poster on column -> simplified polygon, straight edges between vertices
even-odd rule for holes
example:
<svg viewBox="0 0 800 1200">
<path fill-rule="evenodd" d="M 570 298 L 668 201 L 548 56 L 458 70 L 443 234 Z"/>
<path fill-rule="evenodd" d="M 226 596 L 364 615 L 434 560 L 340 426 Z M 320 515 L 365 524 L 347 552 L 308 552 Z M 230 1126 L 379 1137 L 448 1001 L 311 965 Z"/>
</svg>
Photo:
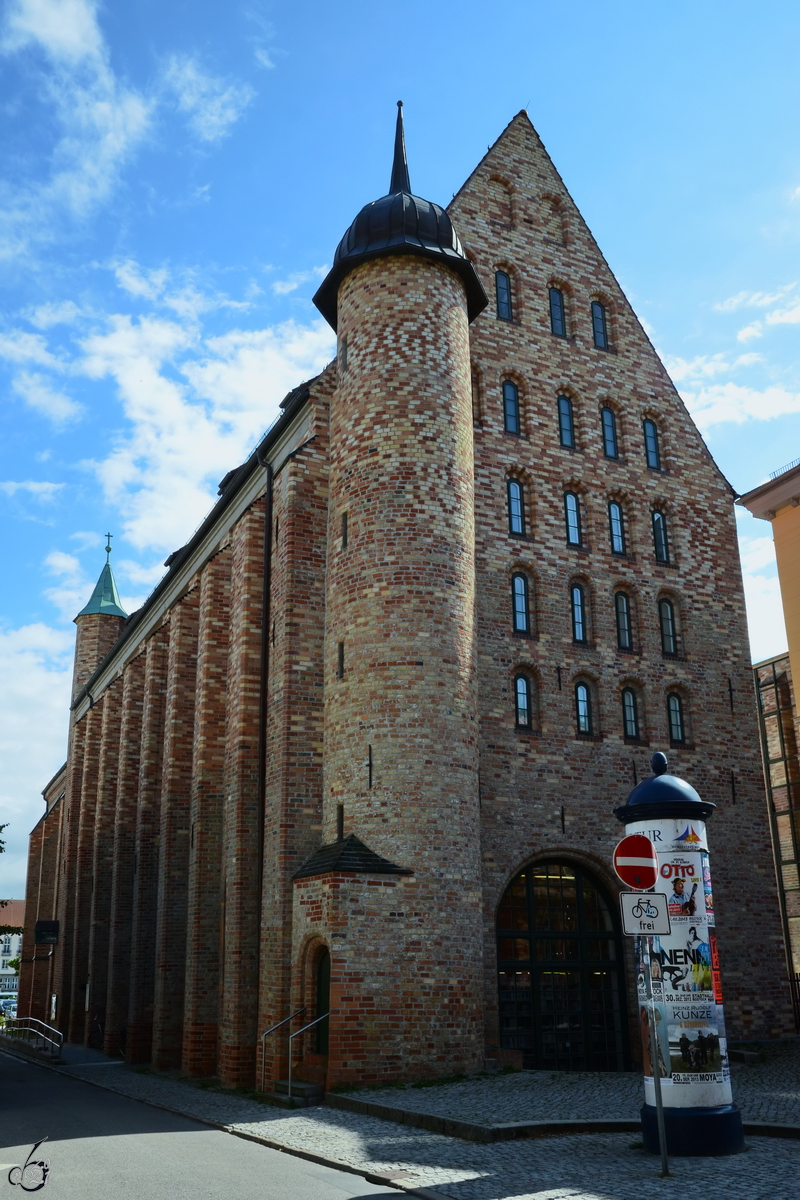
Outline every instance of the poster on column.
<svg viewBox="0 0 800 1200">
<path fill-rule="evenodd" d="M 643 832 L 655 843 L 659 865 L 659 888 L 668 894 L 671 935 L 652 938 L 652 951 L 644 938 L 639 951 L 639 1006 L 647 1088 L 652 1088 L 649 1043 L 649 1022 L 645 1029 L 641 989 L 644 982 L 651 979 L 659 1043 L 665 1059 L 665 1104 L 678 1107 L 730 1103 L 730 1077 L 714 927 L 713 895 L 704 823 L 665 819 L 627 826 L 626 833 Z M 645 1050 L 645 1032 L 649 1046 Z"/>
</svg>

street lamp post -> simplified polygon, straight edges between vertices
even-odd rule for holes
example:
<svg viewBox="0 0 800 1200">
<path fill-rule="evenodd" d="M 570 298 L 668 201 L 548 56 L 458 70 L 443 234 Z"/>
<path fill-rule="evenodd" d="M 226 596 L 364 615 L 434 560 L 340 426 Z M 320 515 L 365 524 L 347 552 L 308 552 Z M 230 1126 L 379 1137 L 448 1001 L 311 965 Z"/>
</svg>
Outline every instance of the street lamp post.
<svg viewBox="0 0 800 1200">
<path fill-rule="evenodd" d="M 637 985 L 645 1064 L 645 1102 L 641 1111 L 644 1146 L 650 1152 L 659 1153 L 653 1060 L 659 1063 L 668 1153 L 678 1156 L 705 1156 L 733 1154 L 744 1149 L 741 1113 L 732 1100 L 706 828 L 716 805 L 703 800 L 689 783 L 667 773 L 667 758 L 658 752 L 652 759 L 654 774 L 632 790 L 625 805 L 614 810 L 628 834 L 644 834 L 655 846 L 660 874 L 655 889 L 667 893 L 671 934 L 658 937 L 637 937 Z"/>
</svg>

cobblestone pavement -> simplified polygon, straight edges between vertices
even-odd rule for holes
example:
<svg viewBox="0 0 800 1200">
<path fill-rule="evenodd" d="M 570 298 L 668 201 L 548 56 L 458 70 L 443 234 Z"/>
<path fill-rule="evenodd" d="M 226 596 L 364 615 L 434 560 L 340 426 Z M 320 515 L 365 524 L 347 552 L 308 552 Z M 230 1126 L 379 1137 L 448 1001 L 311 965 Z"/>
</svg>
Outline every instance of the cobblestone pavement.
<svg viewBox="0 0 800 1200">
<path fill-rule="evenodd" d="M 121 1066 L 75 1065 L 68 1068 L 73 1074 L 131 1096 L 271 1139 L 290 1148 L 304 1150 L 353 1166 L 360 1171 L 396 1173 L 404 1188 L 425 1188 L 435 1196 L 457 1200 L 640 1200 L 645 1191 L 665 1200 L 699 1196 L 706 1200 L 797 1200 L 800 1171 L 800 1141 L 748 1136 L 748 1153 L 724 1159 L 676 1159 L 671 1163 L 673 1178 L 660 1179 L 658 1159 L 644 1153 L 636 1134 L 575 1134 L 490 1144 L 469 1142 L 323 1106 L 288 1113 L 250 1100 Z M 381 1102 L 488 1123 L 542 1118 L 636 1116 L 641 1099 L 641 1082 L 636 1076 L 556 1075 L 541 1072 L 474 1079 L 439 1087 L 369 1090 L 353 1093 Z M 768 1048 L 765 1063 L 735 1069 L 735 1096 L 749 1119 L 794 1123 L 800 1110 L 800 1044 Z"/>
</svg>

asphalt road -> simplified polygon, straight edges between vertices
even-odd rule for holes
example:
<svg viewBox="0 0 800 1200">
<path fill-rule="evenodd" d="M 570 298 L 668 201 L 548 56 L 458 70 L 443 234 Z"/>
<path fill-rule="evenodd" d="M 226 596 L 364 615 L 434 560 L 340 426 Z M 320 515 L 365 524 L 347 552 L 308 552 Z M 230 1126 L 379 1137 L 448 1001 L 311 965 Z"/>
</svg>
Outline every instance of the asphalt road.
<svg viewBox="0 0 800 1200">
<path fill-rule="evenodd" d="M 355 1200 L 400 1200 L 402 1192 L 366 1182 L 363 1178 L 299 1159 L 54 1072 L 0 1053 L 0 1198 L 21 1200 L 27 1193 L 7 1180 L 10 1166 L 24 1163 L 36 1140 L 48 1137 L 36 1157 L 50 1158 L 50 1173 L 40 1194 L 43 1200 L 108 1200 L 126 1196 L 138 1200 Z"/>
</svg>

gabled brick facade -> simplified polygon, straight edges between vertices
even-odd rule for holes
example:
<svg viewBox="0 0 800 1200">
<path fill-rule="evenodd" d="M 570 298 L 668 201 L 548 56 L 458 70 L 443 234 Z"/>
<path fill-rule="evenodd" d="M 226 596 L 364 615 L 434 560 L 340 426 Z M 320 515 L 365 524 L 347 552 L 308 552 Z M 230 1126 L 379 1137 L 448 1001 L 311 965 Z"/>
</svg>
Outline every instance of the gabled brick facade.
<svg viewBox="0 0 800 1200">
<path fill-rule="evenodd" d="M 505 891 L 521 871 L 549 861 L 581 869 L 613 906 L 617 890 L 609 859 L 620 830 L 613 814 L 658 748 L 717 810 L 710 828 L 729 1037 L 786 1037 L 793 1028 L 753 702 L 732 494 L 525 114 L 518 114 L 454 198 L 449 213 L 491 302 L 470 326 L 462 276 L 429 257 L 392 253 L 355 266 L 338 286 L 339 360 L 286 398 L 283 415 L 250 459 L 224 481 L 219 502 L 140 612 L 129 619 L 92 615 L 91 639 L 79 628 L 73 722 L 63 797 L 34 832 L 27 905 L 62 922 L 52 975 L 58 1025 L 76 1041 L 88 1036 L 95 1013 L 105 1025 L 106 1050 L 240 1086 L 285 1075 L 287 1027 L 261 1042 L 263 1032 L 299 1008 L 292 1030 L 318 1016 L 317 970 L 331 956 L 328 1036 L 306 1035 L 298 1071 L 328 1083 L 373 1082 L 480 1069 L 487 1058 L 530 1062 L 542 1009 L 536 1007 L 526 1035 L 499 1008 L 496 914 Z M 344 833 L 366 844 L 363 869 L 294 874 Z M 632 962 L 618 963 L 619 1062 L 639 1057 L 624 1005 L 634 997 Z M 564 504 L 567 491 L 579 501 L 581 544 L 568 542 Z M 522 486 L 524 529 L 510 532 L 508 481 Z M 526 580 L 527 617 L 515 630 L 511 594 L 515 575 Z M 613 553 L 608 524 L 610 502 L 621 508 L 625 551 Z M 593 709 L 590 730 L 577 728 L 575 687 L 584 684 Z M 627 595 L 631 646 L 619 646 L 615 595 Z M 19 992 L 41 1018 L 46 991 L 25 976 Z M 657 561 L 652 513 L 666 521 L 669 561 Z M 622 689 L 637 699 L 636 735 L 623 726 Z M 681 697 L 682 738 L 667 723 L 667 695 Z M 495 305 L 496 272 L 509 279 L 511 311 Z M 614 413 L 617 454 L 602 439 L 602 409 Z M 581 639 L 574 638 L 571 588 L 583 594 Z M 558 399 L 571 404 L 572 438 L 560 435 Z M 645 421 L 657 431 L 659 462 L 645 457 Z M 551 320 L 550 287 L 563 297 L 565 326 Z M 518 416 L 504 420 L 504 383 L 513 384 Z M 518 721 L 516 687 L 527 686 L 528 718 Z M 674 643 L 665 638 L 662 601 L 670 601 Z M 390 874 L 374 855 L 404 870 Z"/>
</svg>

